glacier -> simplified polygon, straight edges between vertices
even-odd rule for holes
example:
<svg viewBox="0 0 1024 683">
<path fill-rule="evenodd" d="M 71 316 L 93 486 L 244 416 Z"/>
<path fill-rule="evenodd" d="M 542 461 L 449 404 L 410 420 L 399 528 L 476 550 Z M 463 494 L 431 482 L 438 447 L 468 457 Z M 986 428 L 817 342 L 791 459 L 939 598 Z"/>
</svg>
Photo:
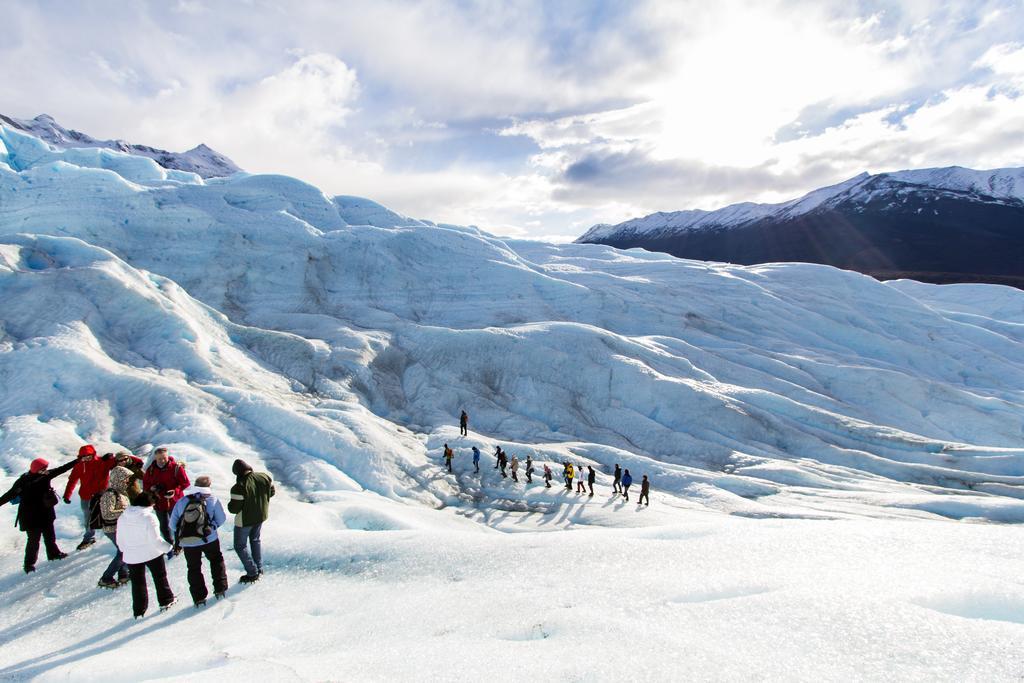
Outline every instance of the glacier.
<svg viewBox="0 0 1024 683">
<path fill-rule="evenodd" d="M 365 198 L 332 196 L 291 177 L 245 173 L 208 178 L 120 150 L 54 146 L 25 130 L 0 125 L 0 467 L 6 487 L 39 454 L 61 463 L 85 440 L 103 452 L 160 443 L 226 496 L 233 458 L 243 458 L 281 482 L 265 532 L 269 575 L 257 586 L 233 589 L 224 604 L 126 623 L 128 595 L 98 593 L 93 584 L 108 559 L 105 542 L 25 578 L 19 573 L 23 536 L 12 527 L 13 509 L 1 507 L 0 625 L 8 634 L 0 677 L 91 680 L 111 674 L 140 678 L 180 677 L 206 669 L 225 677 L 343 678 L 356 671 L 373 678 L 604 678 L 642 671 L 654 677 L 882 678 L 893 671 L 914 677 L 1013 678 L 1024 610 L 1015 578 L 1022 556 L 1014 523 L 1024 521 L 1024 292 L 1004 287 L 887 282 L 825 266 L 786 264 L 741 267 L 586 244 L 559 245 L 494 237 L 483 230 L 405 217 Z M 563 460 L 596 467 L 600 495 L 591 498 L 500 479 L 491 468 L 494 445 L 559 471 Z M 652 479 L 651 508 L 637 508 L 607 495 L 614 463 Z M 76 513 L 59 508 L 57 535 L 66 545 L 82 528 Z M 159 650 L 167 638 L 199 652 L 190 661 Z M 495 649 L 514 654 L 520 668 L 494 668 Z M 456 448 L 454 475 L 441 470 L 445 442 Z M 470 436 L 458 436 L 457 416 L 464 407 L 470 414 Z M 485 452 L 479 476 L 468 463 L 473 444 Z M 183 569 L 171 562 L 172 585 L 183 594 Z M 156 669 L 140 672 L 140 648 Z"/>
</svg>

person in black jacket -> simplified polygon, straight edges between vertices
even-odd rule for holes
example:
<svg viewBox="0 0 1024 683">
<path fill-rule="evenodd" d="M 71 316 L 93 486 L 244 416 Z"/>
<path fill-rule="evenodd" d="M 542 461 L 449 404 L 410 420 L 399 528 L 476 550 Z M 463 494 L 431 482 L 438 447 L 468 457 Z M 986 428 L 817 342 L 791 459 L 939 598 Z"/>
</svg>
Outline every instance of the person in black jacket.
<svg viewBox="0 0 1024 683">
<path fill-rule="evenodd" d="M 589 488 L 590 493 L 588 494 L 591 498 L 594 494 L 594 484 L 596 480 L 596 475 L 595 471 L 592 466 L 588 466 L 588 474 L 587 481 Z"/>
<path fill-rule="evenodd" d="M 622 492 L 621 488 L 621 484 L 622 470 L 617 462 L 614 469 L 613 488 L 613 494 Z"/>
<path fill-rule="evenodd" d="M 0 497 L 0 505 L 10 502 L 16 497 L 20 499 L 16 521 L 27 536 L 24 561 L 24 573 L 34 572 L 41 538 L 44 543 L 48 561 L 64 559 L 67 555 L 57 545 L 53 526 L 56 516 L 54 509 L 58 501 L 57 494 L 53 491 L 51 483 L 54 478 L 72 469 L 77 462 L 77 458 L 53 470 L 48 470 L 49 462 L 42 458 L 37 458 L 31 462 L 29 471 L 18 478 L 10 490 Z"/>
</svg>

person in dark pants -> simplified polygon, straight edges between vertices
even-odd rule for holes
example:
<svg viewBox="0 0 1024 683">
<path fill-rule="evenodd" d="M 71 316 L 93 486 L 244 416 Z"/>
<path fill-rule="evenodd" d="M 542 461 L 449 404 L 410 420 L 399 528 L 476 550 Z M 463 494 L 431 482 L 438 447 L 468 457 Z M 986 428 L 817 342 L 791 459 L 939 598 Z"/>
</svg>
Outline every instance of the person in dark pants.
<svg viewBox="0 0 1024 683">
<path fill-rule="evenodd" d="M 621 482 L 621 490 L 625 500 L 629 501 L 628 494 L 628 490 L 632 482 L 632 478 L 630 474 L 628 469 L 626 469 L 622 477 Z"/>
<path fill-rule="evenodd" d="M 473 461 L 474 469 L 475 473 L 479 473 L 480 452 L 478 447 L 474 446 L 472 447 L 473 457 Z"/>
<path fill-rule="evenodd" d="M 586 486 L 584 476 L 583 466 L 581 465 L 576 466 L 577 478 L 576 493 L 586 492 Z"/>
<path fill-rule="evenodd" d="M 544 473 L 543 477 L 545 482 L 546 488 L 551 488 L 551 481 L 553 476 L 550 467 L 545 463 L 543 467 L 543 471 Z"/>
<path fill-rule="evenodd" d="M 532 475 L 534 471 L 534 468 L 532 459 L 532 455 L 528 455 L 525 467 L 525 471 L 527 483 L 532 483 Z"/>
<path fill-rule="evenodd" d="M 78 460 L 73 460 L 53 470 L 48 469 L 48 461 L 42 458 L 36 458 L 30 464 L 29 471 L 21 475 L 10 489 L 0 497 L 0 505 L 10 502 L 15 498 L 19 498 L 19 504 L 16 520 L 20 528 L 27 535 L 24 559 L 24 573 L 34 572 L 41 539 L 44 544 L 48 561 L 64 559 L 67 555 L 57 546 L 53 524 L 56 517 L 54 509 L 58 501 L 57 495 L 50 484 L 54 478 L 73 468 Z"/>
<path fill-rule="evenodd" d="M 501 457 L 502 452 L 500 446 L 496 446 L 495 455 L 494 453 L 495 459 L 495 464 L 494 469 L 499 469 L 500 465 Z"/>
<path fill-rule="evenodd" d="M 619 464 L 615 464 L 613 482 L 613 493 L 622 493 L 621 484 L 622 471 Z"/>
<path fill-rule="evenodd" d="M 498 457 L 498 461 L 502 477 L 505 478 L 508 476 L 506 472 L 506 468 L 508 464 L 507 454 L 502 450 L 501 450 Z"/>
<path fill-rule="evenodd" d="M 574 476 L 573 465 L 569 462 L 565 462 L 563 468 L 566 489 L 572 492 L 572 481 Z"/>
<path fill-rule="evenodd" d="M 228 511 L 235 515 L 235 522 L 233 543 L 234 549 L 247 573 L 238 579 L 240 583 L 255 583 L 263 573 L 261 535 L 262 524 L 269 518 L 269 500 L 276 492 L 271 476 L 265 472 L 254 472 L 248 464 L 239 459 L 233 463 L 232 470 L 236 477 L 236 482 L 231 489 Z"/>
<path fill-rule="evenodd" d="M 182 549 L 185 556 L 190 594 L 196 607 L 204 605 L 209 594 L 204 575 L 202 562 L 204 555 L 210 566 L 215 598 L 223 597 L 228 587 L 226 569 L 217 530 L 226 520 L 226 514 L 220 501 L 212 493 L 210 476 L 199 476 L 194 485 L 185 490 L 184 497 L 180 499 L 171 512 L 170 521 L 171 528 L 175 531 L 176 549 Z"/>
<path fill-rule="evenodd" d="M 647 475 L 643 475 L 641 485 L 641 492 L 638 500 L 638 504 L 643 503 L 649 507 L 649 490 L 650 486 L 649 481 Z"/>
<path fill-rule="evenodd" d="M 444 457 L 447 469 L 450 474 L 452 471 L 452 467 L 453 451 L 446 442 L 444 445 Z"/>
<path fill-rule="evenodd" d="M 161 611 L 165 610 L 175 603 L 175 597 L 168 583 L 164 553 L 171 551 L 171 546 L 161 537 L 159 521 L 153 511 L 154 498 L 151 493 L 144 491 L 136 496 L 131 505 L 119 517 L 116 529 L 116 540 L 123 554 L 123 560 L 128 566 L 132 590 L 134 617 L 141 618 L 148 609 L 148 589 L 146 579 L 147 568 L 152 577 Z"/>
<path fill-rule="evenodd" d="M 98 586 L 107 589 L 115 589 L 129 581 L 128 567 L 124 564 L 122 551 L 117 547 L 116 534 L 117 520 L 130 505 L 129 490 L 131 481 L 136 476 L 128 467 L 116 466 L 110 472 L 108 489 L 100 495 L 99 507 L 103 533 L 113 543 L 115 554 L 98 581 Z"/>
<path fill-rule="evenodd" d="M 460 419 L 460 436 L 468 436 L 468 415 L 465 410 L 462 409 Z"/>
<path fill-rule="evenodd" d="M 588 466 L 588 472 L 587 481 L 589 488 L 590 493 L 588 495 L 592 497 L 594 494 L 594 484 L 596 480 L 596 475 L 595 471 L 592 466 Z"/>
</svg>

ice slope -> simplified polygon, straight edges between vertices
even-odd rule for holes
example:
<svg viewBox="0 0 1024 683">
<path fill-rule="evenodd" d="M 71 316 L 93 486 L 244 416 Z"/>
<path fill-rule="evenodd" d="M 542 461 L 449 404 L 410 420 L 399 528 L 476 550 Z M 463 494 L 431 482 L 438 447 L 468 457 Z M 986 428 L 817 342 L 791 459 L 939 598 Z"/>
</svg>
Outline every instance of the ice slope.
<svg viewBox="0 0 1024 683">
<path fill-rule="evenodd" d="M 851 677 L 1013 678 L 1024 612 L 1015 583 L 1020 561 L 1013 526 L 941 522 L 1023 520 L 1024 293 L 994 286 L 944 288 L 876 280 L 822 266 L 788 264 L 743 268 L 591 245 L 558 245 L 497 239 L 479 230 L 414 221 L 358 197 L 331 197 L 290 177 L 238 175 L 216 180 L 165 170 L 146 158 L 108 150 L 58 150 L 21 131 L 0 127 L 0 481 L 6 487 L 38 454 L 60 463 L 88 440 L 103 450 L 165 443 L 193 474 L 212 474 L 215 493 L 226 496 L 232 459 L 242 457 L 281 482 L 265 536 L 268 576 L 252 589 L 234 585 L 226 602 L 128 623 L 128 595 L 93 587 L 107 560 L 107 543 L 25 578 L 19 573 L 22 542 L 9 507 L 0 508 L 0 626 L 9 645 L 0 655 L 0 677 L 88 680 L 117 675 L 138 679 L 175 678 L 206 670 L 223 679 L 430 678 L 621 677 Z M 555 488 L 511 483 L 493 470 L 493 445 L 556 468 Z M 643 509 L 607 495 L 615 462 L 653 479 L 652 507 Z M 598 470 L 598 496 L 571 495 L 557 486 L 558 463 L 568 459 Z M 74 546 L 81 524 L 71 507 L 60 506 L 57 531 L 63 545 Z M 471 415 L 471 435 L 459 438 L 455 420 L 464 406 Z M 456 448 L 455 473 L 441 471 L 443 443 Z M 187 603 L 183 569 L 172 562 L 172 584 Z M 485 452 L 480 475 L 468 463 L 473 444 Z M 232 582 L 240 567 L 229 551 Z"/>
<path fill-rule="evenodd" d="M 198 174 L 203 178 L 226 176 L 241 171 L 230 159 L 203 144 L 185 152 L 178 153 L 136 144 L 128 143 L 122 140 L 97 140 L 81 132 L 64 128 L 49 115 L 43 114 L 29 120 L 22 120 L 0 115 L 0 123 L 28 133 L 60 149 L 91 148 L 104 148 L 150 158 L 164 168 Z"/>
<path fill-rule="evenodd" d="M 713 211 L 695 210 L 659 212 L 617 224 L 598 224 L 589 229 L 577 242 L 588 243 L 631 236 L 664 236 L 687 231 L 732 228 L 748 225 L 767 219 L 778 221 L 791 220 L 820 208 L 843 202 L 865 204 L 878 196 L 918 191 L 967 193 L 983 201 L 1021 203 L 1024 199 L 1024 168 L 976 170 L 956 166 L 943 168 L 919 169 L 877 174 L 864 173 L 837 184 L 817 189 L 799 198 L 776 204 L 738 203 Z"/>
<path fill-rule="evenodd" d="M 297 487 L 303 495 L 330 491 L 340 479 L 392 498 L 412 497 L 435 506 L 473 503 L 471 508 L 547 506 L 532 493 L 491 491 L 464 477 L 427 477 L 460 407 L 468 408 L 481 445 L 489 452 L 495 439 L 554 463 L 570 457 L 598 466 L 603 481 L 615 461 L 652 474 L 661 490 L 715 509 L 757 516 L 788 514 L 939 514 L 1009 521 L 1024 518 L 1019 492 L 1024 466 L 1020 446 L 1023 374 L 1017 310 L 985 326 L 857 274 L 808 265 L 729 267 L 594 246 L 562 246 L 499 240 L 475 229 L 426 225 L 348 198 L 331 198 L 296 180 L 279 176 L 238 176 L 214 181 L 153 175 L 149 160 L 103 150 L 109 159 L 50 149 L 32 137 L 4 128 L 8 172 L 0 170 L 0 234 L 11 250 L 11 286 L 54 272 L 92 279 L 98 266 L 63 266 L 60 254 L 93 248 L 140 284 L 162 276 L 193 309 L 211 311 L 199 324 L 188 314 L 149 323 L 173 339 L 202 323 L 237 357 L 266 368 L 266 381 L 236 366 L 214 379 L 201 359 L 127 356 L 127 364 L 183 373 L 183 391 L 205 394 L 196 407 L 174 409 L 235 429 L 233 451 L 263 453 L 291 480 L 291 462 L 303 463 Z M 77 395 L 5 396 L 3 416 L 9 421 L 37 414 L 40 404 L 56 406 L 62 420 L 94 391 L 108 421 L 91 421 L 79 436 L 122 445 L 165 440 L 165 421 L 122 412 L 108 376 L 83 378 Z M 85 314 L 101 304 L 88 296 L 79 307 L 63 309 L 62 330 L 85 325 L 105 363 L 123 364 L 121 322 Z M 13 319 L 47 307 L 34 304 L 5 313 L 6 340 L 51 338 L 53 331 L 18 333 Z M 105 291 L 102 302 L 141 297 L 133 284 L 119 295 Z M 13 302 L 41 296 L 30 284 L 19 284 Z M 366 206 L 379 225 L 352 226 L 360 212 Z M 15 346 L 9 363 L 30 369 L 22 347 Z M 212 443 L 209 436 L 189 433 L 180 442 Z M 224 407 L 211 417 L 205 400 Z M 48 296 L 67 298 L 55 284 Z M 139 305 L 123 303 L 126 317 Z"/>
</svg>

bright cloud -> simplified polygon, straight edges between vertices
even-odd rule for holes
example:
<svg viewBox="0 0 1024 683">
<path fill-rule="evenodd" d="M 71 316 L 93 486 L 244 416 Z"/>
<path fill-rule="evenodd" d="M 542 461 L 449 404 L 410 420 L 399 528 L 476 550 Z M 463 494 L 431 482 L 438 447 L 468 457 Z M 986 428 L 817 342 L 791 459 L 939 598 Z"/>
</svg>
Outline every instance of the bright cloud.
<svg viewBox="0 0 1024 683">
<path fill-rule="evenodd" d="M 251 171 L 293 174 L 332 193 L 363 194 L 412 216 L 480 226 L 503 234 L 563 239 L 599 222 L 615 221 L 656 210 L 711 208 L 741 200 L 781 200 L 861 172 L 936 165 L 995 166 L 1024 165 L 1024 6 L 1010 0 L 944 5 L 890 1 L 804 3 L 728 0 L 718 3 L 637 2 L 555 3 L 485 3 L 369 1 L 281 4 L 273 0 L 254 1 L 242 12 L 195 0 L 172 3 L 85 3 L 59 6 L 19 3 L 7 8 L 0 59 L 5 75 L 0 112 L 26 118 L 42 112 L 91 134 L 183 150 L 204 141 Z"/>
</svg>

